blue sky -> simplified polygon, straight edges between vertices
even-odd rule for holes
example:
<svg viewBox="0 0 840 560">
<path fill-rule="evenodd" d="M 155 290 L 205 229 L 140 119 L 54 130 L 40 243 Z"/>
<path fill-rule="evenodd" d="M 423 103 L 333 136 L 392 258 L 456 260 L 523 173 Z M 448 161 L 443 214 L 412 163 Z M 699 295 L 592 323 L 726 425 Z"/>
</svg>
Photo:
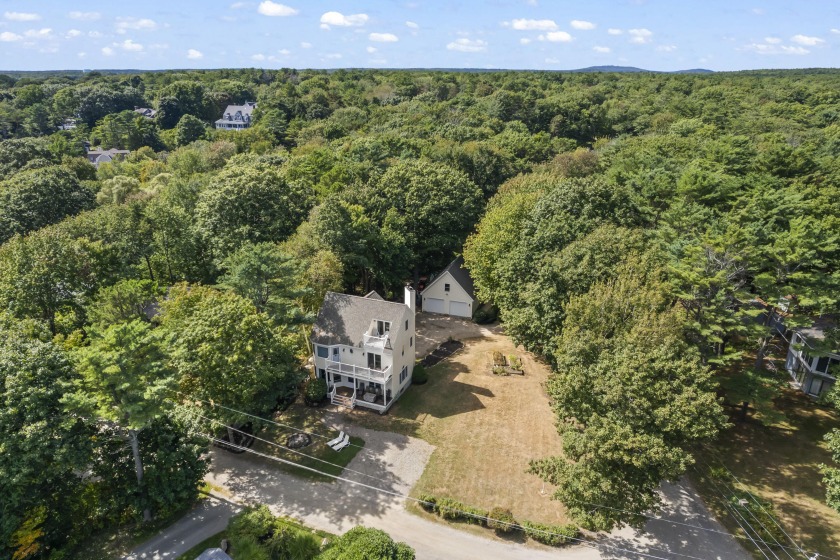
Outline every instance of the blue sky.
<svg viewBox="0 0 840 560">
<path fill-rule="evenodd" d="M 140 69 L 244 67 L 284 68 L 391 67 L 569 69 L 598 65 L 625 65 L 657 70 L 672 70 L 701 67 L 716 70 L 771 68 L 837 67 L 840 48 L 840 2 L 833 0 L 742 1 L 738 0 L 593 0 L 572 2 L 563 0 L 277 0 L 151 0 L 120 2 L 87 2 L 60 0 L 0 0 L 0 70 L 125 68 Z"/>
</svg>

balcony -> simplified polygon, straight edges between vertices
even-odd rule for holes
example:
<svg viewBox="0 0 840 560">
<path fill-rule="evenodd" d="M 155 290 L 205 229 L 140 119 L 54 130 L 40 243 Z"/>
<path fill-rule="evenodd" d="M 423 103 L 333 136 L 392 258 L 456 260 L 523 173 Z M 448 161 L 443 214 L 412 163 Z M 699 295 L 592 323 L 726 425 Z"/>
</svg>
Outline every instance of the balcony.
<svg viewBox="0 0 840 560">
<path fill-rule="evenodd" d="M 392 367 L 390 365 L 380 370 L 358 366 L 334 360 L 331 358 L 326 361 L 328 371 L 332 373 L 351 377 L 362 380 L 378 382 L 383 383 L 391 377 L 391 371 Z"/>
<path fill-rule="evenodd" d="M 388 331 L 382 335 L 376 334 L 364 334 L 363 339 L 364 345 L 367 347 L 382 350 L 391 348 Z"/>
</svg>

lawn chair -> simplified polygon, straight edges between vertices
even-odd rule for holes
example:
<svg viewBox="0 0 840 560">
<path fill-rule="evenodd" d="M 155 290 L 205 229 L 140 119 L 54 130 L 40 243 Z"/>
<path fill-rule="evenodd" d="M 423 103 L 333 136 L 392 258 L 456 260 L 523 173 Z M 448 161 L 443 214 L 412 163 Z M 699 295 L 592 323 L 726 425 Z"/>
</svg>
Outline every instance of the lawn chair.
<svg viewBox="0 0 840 560">
<path fill-rule="evenodd" d="M 345 432 L 341 431 L 338 437 L 335 438 L 327 442 L 327 445 L 331 447 L 337 444 L 341 441 L 342 441 L 345 436 Z"/>
<path fill-rule="evenodd" d="M 333 445 L 329 446 L 334 450 L 336 451 L 340 451 L 344 448 L 349 445 L 349 435 L 345 434 L 343 439 L 337 443 Z"/>
</svg>

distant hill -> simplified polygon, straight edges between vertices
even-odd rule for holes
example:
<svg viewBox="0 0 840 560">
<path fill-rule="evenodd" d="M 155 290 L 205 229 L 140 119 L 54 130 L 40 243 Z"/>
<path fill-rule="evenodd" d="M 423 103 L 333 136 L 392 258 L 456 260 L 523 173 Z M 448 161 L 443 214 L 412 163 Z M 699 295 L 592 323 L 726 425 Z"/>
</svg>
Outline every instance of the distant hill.
<svg viewBox="0 0 840 560">
<path fill-rule="evenodd" d="M 593 66 L 579 69 L 567 70 L 567 72 L 604 72 L 627 73 L 637 73 L 642 72 L 661 73 L 684 74 L 714 73 L 712 70 L 704 69 L 690 69 L 667 72 L 652 70 L 648 70 L 635 67 L 621 66 L 606 65 L 604 66 Z"/>
</svg>

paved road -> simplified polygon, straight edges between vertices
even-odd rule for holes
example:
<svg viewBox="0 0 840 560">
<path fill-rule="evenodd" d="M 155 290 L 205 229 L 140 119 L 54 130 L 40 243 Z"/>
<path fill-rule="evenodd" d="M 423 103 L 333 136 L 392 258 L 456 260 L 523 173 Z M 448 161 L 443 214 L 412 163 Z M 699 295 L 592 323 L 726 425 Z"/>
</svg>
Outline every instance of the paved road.
<svg viewBox="0 0 840 560">
<path fill-rule="evenodd" d="M 322 483 L 305 481 L 279 471 L 271 463 L 248 454 L 236 455 L 222 451 L 214 451 L 210 479 L 214 484 L 224 487 L 240 500 L 253 501 L 267 504 L 275 514 L 294 517 L 315 528 L 339 534 L 357 525 L 363 525 L 384 530 L 396 540 L 406 542 L 414 548 L 419 560 L 448 560 L 484 558 L 498 560 L 544 560 L 561 558 L 571 560 L 601 560 L 667 558 L 692 558 L 730 560 L 750 560 L 731 535 L 688 528 L 664 521 L 650 521 L 643 532 L 626 529 L 615 532 L 602 539 L 595 548 L 576 546 L 557 549 L 536 548 L 483 537 L 440 523 L 427 520 L 407 512 L 402 499 L 344 482 Z M 345 472 L 348 478 L 376 486 L 400 494 L 406 494 L 420 476 L 433 449 L 428 443 L 415 438 L 354 427 L 353 432 L 367 441 L 365 446 L 347 467 L 365 475 Z M 662 515 L 666 519 L 724 531 L 723 527 L 714 521 L 690 483 L 683 481 L 677 485 L 663 485 L 663 495 L 669 505 Z"/>
<path fill-rule="evenodd" d="M 126 555 L 120 560 L 138 560 L 142 559 L 157 560 L 173 560 L 194 546 L 226 528 L 229 520 L 234 514 L 240 510 L 239 506 L 222 498 L 210 496 L 196 505 L 194 509 L 172 525 L 153 538 Z"/>
</svg>

